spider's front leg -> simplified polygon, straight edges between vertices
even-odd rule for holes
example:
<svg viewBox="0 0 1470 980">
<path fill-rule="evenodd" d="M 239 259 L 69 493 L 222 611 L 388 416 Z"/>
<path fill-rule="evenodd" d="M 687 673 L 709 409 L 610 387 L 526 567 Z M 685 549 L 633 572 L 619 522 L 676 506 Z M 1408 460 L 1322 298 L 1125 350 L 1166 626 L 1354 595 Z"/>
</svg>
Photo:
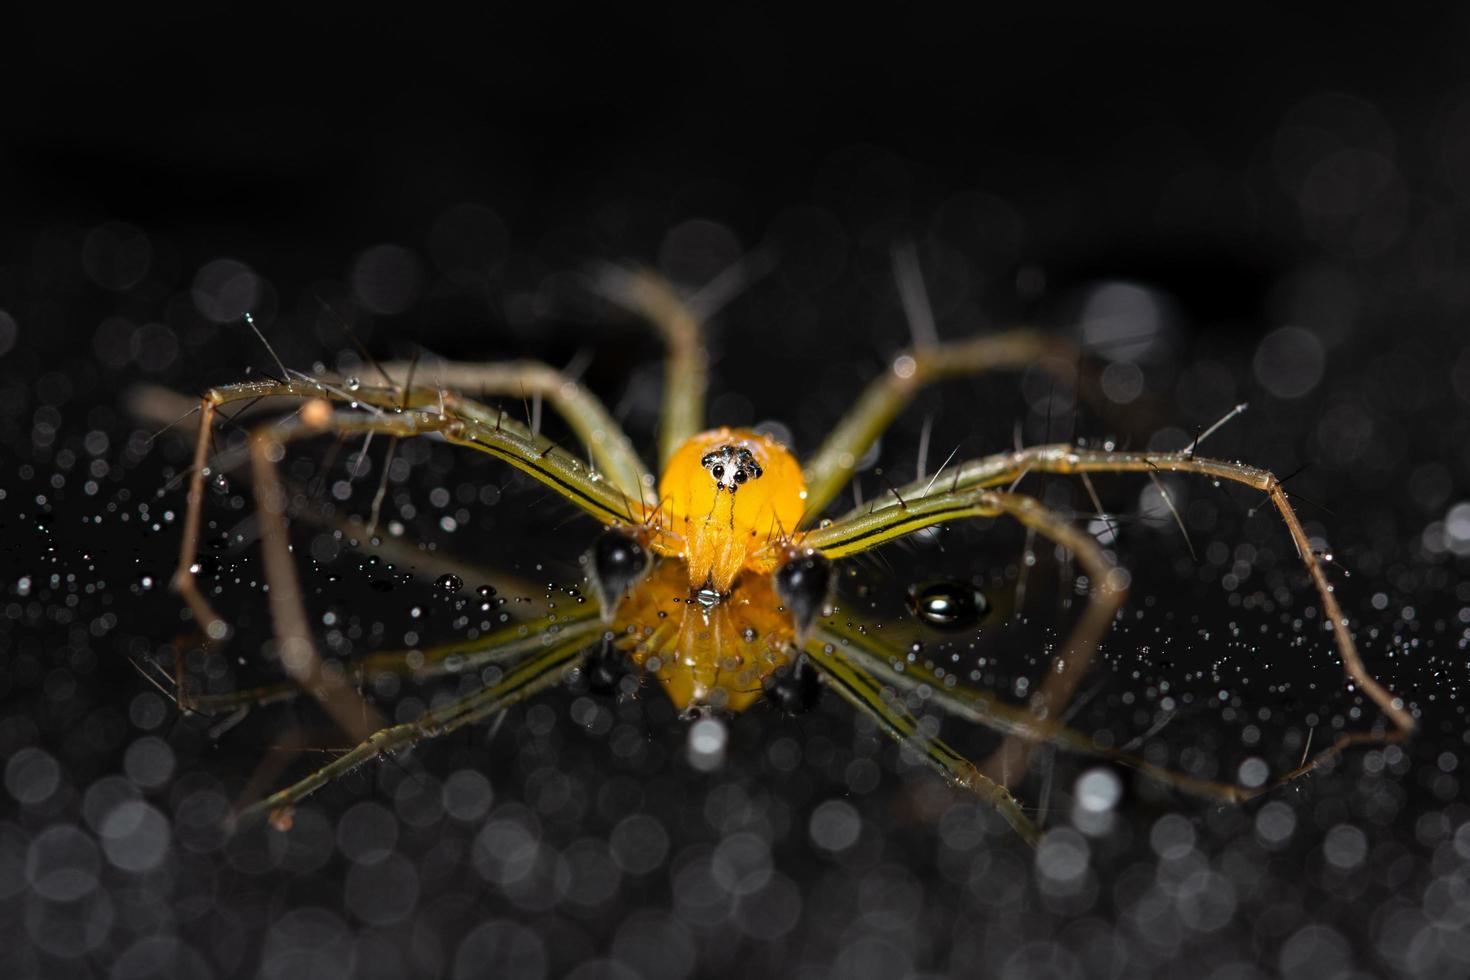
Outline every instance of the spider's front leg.
<svg viewBox="0 0 1470 980">
<path fill-rule="evenodd" d="M 603 269 L 595 284 L 597 290 L 603 297 L 644 318 L 655 327 L 666 345 L 665 385 L 659 430 L 659 466 L 664 467 L 677 449 L 704 428 L 705 402 L 709 376 L 709 357 L 704 338 L 703 320 L 692 304 L 686 302 L 665 279 L 647 270 L 632 271 L 610 265 Z"/>
<path fill-rule="evenodd" d="M 1242 464 L 1199 457 L 1189 453 L 1130 453 L 1080 449 L 1069 445 L 1051 445 L 987 457 L 959 465 L 951 477 L 898 489 L 892 500 L 884 498 L 867 509 L 853 511 L 828 526 L 808 533 L 803 542 L 830 555 L 852 554 L 943 521 L 983 515 L 984 501 L 1009 496 L 986 488 L 1012 486 L 1028 473 L 1072 474 L 1180 472 L 1241 484 L 1264 493 L 1279 513 L 1319 596 L 1325 623 L 1331 629 L 1347 681 L 1367 695 L 1391 726 L 1367 732 L 1340 733 L 1333 743 L 1276 780 L 1277 785 L 1315 769 L 1353 745 L 1403 741 L 1413 732 L 1416 723 L 1401 701 L 1370 675 L 1362 660 L 1336 596 L 1280 481 L 1271 472 Z M 1085 548 L 1090 538 L 1073 528 L 1074 543 Z M 1085 561 L 1085 552 L 1070 544 L 1066 545 Z"/>
<path fill-rule="evenodd" d="M 489 395 L 522 398 L 544 398 L 561 415 L 589 451 L 594 464 L 628 499 L 640 502 L 643 509 L 651 511 L 656 504 L 654 480 L 633 447 L 632 442 L 599 399 L 576 380 L 542 362 L 523 360 L 510 362 L 480 363 L 448 362 L 417 366 L 420 372 L 432 375 L 433 382 L 449 392 L 460 392 L 478 397 Z M 382 366 L 388 375 L 411 374 L 416 365 L 392 362 Z"/>
<path fill-rule="evenodd" d="M 877 519 L 867 513 L 806 534 L 802 543 L 831 559 L 856 554 L 926 527 L 954 520 L 1008 516 L 1074 553 L 1085 567 L 1094 586 L 1084 612 L 1029 703 L 1033 719 L 1041 728 L 1019 726 L 1007 735 L 1000 749 L 980 767 L 988 778 L 1011 787 L 1025 774 L 1037 733 L 1054 724 L 1073 696 L 1126 594 L 1126 578 L 1087 534 L 1034 499 L 1021 494 L 988 491 L 953 494 L 932 494 Z"/>
</svg>

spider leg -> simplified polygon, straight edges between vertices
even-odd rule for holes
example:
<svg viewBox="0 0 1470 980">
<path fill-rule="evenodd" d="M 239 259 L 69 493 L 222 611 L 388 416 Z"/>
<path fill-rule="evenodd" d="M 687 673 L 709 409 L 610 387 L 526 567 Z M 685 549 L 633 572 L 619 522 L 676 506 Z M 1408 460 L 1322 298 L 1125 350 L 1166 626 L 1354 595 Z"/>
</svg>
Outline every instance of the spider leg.
<svg viewBox="0 0 1470 980">
<path fill-rule="evenodd" d="M 516 661 L 564 640 L 580 637 L 590 643 L 602 626 L 596 606 L 589 602 L 571 613 L 557 617 L 542 617 L 530 623 L 513 623 L 473 640 L 460 640 L 419 649 L 377 651 L 351 661 L 348 667 L 352 675 L 371 679 L 382 676 L 397 676 L 420 680 L 461 673 Z M 219 694 L 194 696 L 192 709 L 208 716 L 225 713 L 244 707 L 261 706 L 292 699 L 301 693 L 301 687 L 292 680 Z"/>
<path fill-rule="evenodd" d="M 1001 747 L 979 767 L 988 777 L 1010 789 L 1024 777 L 1035 745 L 1050 744 L 1138 769 L 1153 778 L 1194 795 L 1237 803 L 1260 792 L 1225 783 L 1202 780 L 1158 766 L 1130 753 L 1099 748 L 1091 737 L 1060 722 L 1127 593 L 1115 564 L 1092 537 L 1069 520 L 1029 496 L 1004 491 L 976 494 L 997 514 L 1007 515 L 1075 554 L 1094 585 L 1087 606 L 1059 654 L 1049 666 L 1027 708 L 1007 703 L 994 695 L 959 684 L 854 629 L 832 624 L 821 627 L 826 642 L 838 644 L 894 686 L 921 691 L 954 715 L 1005 734 Z"/>
<path fill-rule="evenodd" d="M 983 492 L 931 495 L 896 513 L 909 520 L 882 533 L 894 537 L 943 521 L 974 517 L 1009 516 L 1071 551 L 1083 563 L 1095 585 L 1086 609 L 1031 700 L 1031 714 L 1042 729 L 1061 714 L 1075 693 L 1127 592 L 1121 575 L 1092 537 L 1034 499 L 1017 493 Z M 1036 739 L 1025 737 L 1036 730 L 1022 725 L 1021 730 L 1008 735 L 999 750 L 980 767 L 988 777 L 1010 787 L 1024 777 Z M 821 549 L 830 558 L 844 553 L 812 541 L 822 533 L 815 532 L 807 537 L 805 545 Z"/>
<path fill-rule="evenodd" d="M 709 369 L 709 355 L 705 344 L 702 320 L 665 279 L 648 270 L 631 271 L 615 266 L 606 266 L 595 284 L 603 297 L 648 320 L 664 340 L 667 350 L 664 397 L 659 430 L 659 463 L 661 469 L 680 445 L 704 429 L 705 406 Z"/>
<path fill-rule="evenodd" d="M 1404 741 L 1415 729 L 1414 719 L 1401 700 L 1371 676 L 1362 660 L 1332 586 L 1280 481 L 1271 472 L 1242 464 L 1199 457 L 1189 453 L 1138 453 L 1080 449 L 1069 445 L 1051 445 L 1000 454 L 963 464 L 943 491 L 915 487 L 915 496 L 900 503 L 884 499 L 869 510 L 853 511 L 828 526 L 807 533 L 803 543 L 833 558 L 857 553 L 913 531 L 942 522 L 978 516 L 994 516 L 1005 509 L 996 495 L 983 488 L 1011 485 L 1031 472 L 1062 474 L 1179 472 L 1239 483 L 1264 493 L 1276 508 L 1317 591 L 1325 622 L 1330 627 L 1346 678 L 1352 686 L 1364 692 L 1390 723 L 1391 729 L 1339 734 L 1332 744 L 1277 781 L 1287 781 L 1315 769 L 1353 745 Z"/>
<path fill-rule="evenodd" d="M 381 728 L 371 733 L 352 749 L 293 784 L 242 810 L 236 820 L 237 827 L 293 806 L 321 787 L 379 756 L 399 750 L 477 722 L 555 684 L 578 662 L 588 643 L 587 636 L 578 635 L 561 641 L 510 666 L 499 681 L 428 712 L 417 721 Z"/>
<path fill-rule="evenodd" d="M 980 375 L 992 370 L 1023 369 L 1034 364 L 1047 369 L 1065 383 L 1072 385 L 1079 354 L 1074 345 L 1060 338 L 1025 329 L 913 348 L 897 355 L 880 377 L 874 379 L 802 468 L 807 488 L 807 521 L 814 521 L 850 480 L 857 462 L 923 387 L 945 380 Z"/>
<path fill-rule="evenodd" d="M 628 437 L 596 396 L 575 380 L 545 363 L 523 360 L 498 363 L 444 363 L 433 366 L 434 382 L 444 388 L 481 396 L 487 395 L 543 397 L 560 413 L 589 451 L 595 465 L 621 491 L 650 510 L 655 506 L 654 479 L 642 462 Z M 411 364 L 394 362 L 382 365 L 389 376 L 408 375 Z"/>
<path fill-rule="evenodd" d="M 376 432 L 392 435 L 438 434 L 444 439 L 505 459 L 605 524 L 640 523 L 625 495 L 585 467 L 581 460 L 546 439 L 533 436 L 525 427 L 465 398 L 442 401 L 443 414 L 422 408 L 441 408 L 441 394 L 435 389 L 417 387 L 405 393 L 396 389 L 363 387 L 350 392 L 309 380 L 285 382 L 251 382 L 212 389 L 203 396 L 178 564 L 172 581 L 209 640 L 220 641 L 228 635 L 228 626 L 212 608 L 197 585 L 195 566 L 201 528 L 205 478 L 210 474 L 210 438 L 216 416 L 221 405 L 264 398 L 289 398 L 305 406 L 314 398 L 367 406 L 368 413 L 332 415 L 328 426 L 302 426 L 299 418 L 287 420 L 257 433 L 277 433 L 277 441 L 331 431 L 341 434 Z"/>
<path fill-rule="evenodd" d="M 946 743 L 921 731 L 919 722 L 888 685 L 863 662 L 850 656 L 843 646 L 831 643 L 815 635 L 804 644 L 808 657 L 839 695 L 902 745 L 915 751 L 927 764 L 956 785 L 972 793 L 993 807 L 1024 840 L 1034 846 L 1040 838 L 1040 833 L 1006 787 L 989 778 L 972 763 Z"/>
<path fill-rule="evenodd" d="M 1247 789 L 1233 784 L 1203 780 L 1159 766 L 1135 754 L 1097 745 L 1092 736 L 1052 718 L 1038 716 L 1031 707 L 1009 703 L 989 692 L 958 683 L 925 664 L 910 662 L 903 651 L 890 643 L 878 642 L 872 635 L 844 625 L 825 624 L 816 628 L 815 634 L 891 686 L 919 693 L 956 717 L 983 726 L 1014 739 L 1053 746 L 1084 756 L 1101 758 L 1138 771 L 1159 782 L 1198 797 L 1239 804 L 1261 793 L 1266 789 Z M 982 771 L 994 769 L 996 763 L 1006 760 L 1004 746 L 982 767 Z M 1025 771 L 1010 770 L 1011 779 L 995 778 L 1001 785 L 1012 785 Z"/>
</svg>

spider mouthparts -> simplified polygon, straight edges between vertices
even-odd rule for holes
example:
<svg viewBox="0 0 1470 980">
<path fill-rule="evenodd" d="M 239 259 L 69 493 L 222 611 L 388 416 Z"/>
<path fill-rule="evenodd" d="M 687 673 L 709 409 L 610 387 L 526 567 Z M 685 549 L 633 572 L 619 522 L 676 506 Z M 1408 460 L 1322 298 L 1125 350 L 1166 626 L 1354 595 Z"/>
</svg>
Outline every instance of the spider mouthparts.
<svg viewBox="0 0 1470 980">
<path fill-rule="evenodd" d="M 611 621 L 621 600 L 647 573 L 651 567 L 650 553 L 638 537 L 624 529 L 614 527 L 607 530 L 599 537 L 582 559 L 592 589 L 599 602 L 603 621 Z"/>
<path fill-rule="evenodd" d="M 775 592 L 792 614 L 798 645 L 804 640 L 811 626 L 823 609 L 832 584 L 832 566 L 830 560 L 815 550 L 792 551 L 774 574 Z"/>
</svg>

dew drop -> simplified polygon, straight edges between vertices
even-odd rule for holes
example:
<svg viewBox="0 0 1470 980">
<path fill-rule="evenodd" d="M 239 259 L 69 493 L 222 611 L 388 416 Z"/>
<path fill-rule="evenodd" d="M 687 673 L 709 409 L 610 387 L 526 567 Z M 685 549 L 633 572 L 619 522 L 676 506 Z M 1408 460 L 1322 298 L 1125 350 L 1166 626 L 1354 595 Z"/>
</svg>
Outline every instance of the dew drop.
<svg viewBox="0 0 1470 980">
<path fill-rule="evenodd" d="M 437 578 L 434 584 L 435 589 L 446 595 L 452 595 L 460 591 L 464 587 L 464 582 L 459 576 L 452 573 L 447 573 Z"/>
<path fill-rule="evenodd" d="M 989 610 L 989 602 L 983 593 L 966 583 L 954 581 L 938 581 L 911 587 L 908 593 L 909 606 L 916 616 L 932 626 L 943 629 L 961 629 L 976 624 Z"/>
</svg>

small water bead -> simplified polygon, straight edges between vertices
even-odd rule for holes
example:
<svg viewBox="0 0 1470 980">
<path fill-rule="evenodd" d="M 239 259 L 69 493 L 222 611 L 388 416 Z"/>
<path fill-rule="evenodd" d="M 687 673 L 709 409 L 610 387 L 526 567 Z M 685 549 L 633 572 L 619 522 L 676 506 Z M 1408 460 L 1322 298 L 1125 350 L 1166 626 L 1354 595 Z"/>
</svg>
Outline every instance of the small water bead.
<svg viewBox="0 0 1470 980">
<path fill-rule="evenodd" d="M 478 587 L 476 591 L 477 595 L 484 599 L 489 599 L 497 595 L 497 590 L 491 585 L 485 584 Z"/>
<path fill-rule="evenodd" d="M 452 595 L 459 592 L 465 586 L 462 578 L 452 573 L 445 573 L 436 579 L 434 585 L 436 590 L 446 595 Z"/>
<path fill-rule="evenodd" d="M 955 581 L 938 581 L 911 587 L 908 593 L 908 603 L 914 614 L 932 626 L 942 629 L 962 629 L 975 624 L 989 612 L 990 603 L 982 592 L 967 583 Z"/>
</svg>

